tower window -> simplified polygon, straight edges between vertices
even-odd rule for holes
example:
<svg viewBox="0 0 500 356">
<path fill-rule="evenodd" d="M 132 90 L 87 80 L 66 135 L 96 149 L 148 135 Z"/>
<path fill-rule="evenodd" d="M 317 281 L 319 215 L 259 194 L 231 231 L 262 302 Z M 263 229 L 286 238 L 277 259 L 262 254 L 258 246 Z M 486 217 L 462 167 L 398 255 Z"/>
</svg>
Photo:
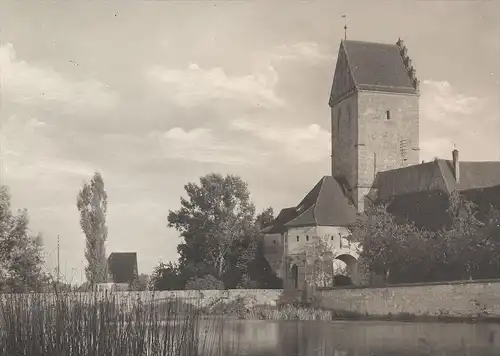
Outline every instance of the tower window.
<svg viewBox="0 0 500 356">
<path fill-rule="evenodd" d="M 306 241 L 309 241 L 309 237 L 310 236 L 306 235 Z"/>
<path fill-rule="evenodd" d="M 386 113 L 386 119 L 389 120 L 391 119 L 391 115 L 390 110 L 387 110 Z"/>
<path fill-rule="evenodd" d="M 299 241 L 299 236 L 296 237 L 297 241 L 298 243 Z"/>
<path fill-rule="evenodd" d="M 408 140 L 407 138 L 403 138 L 401 139 L 400 140 L 400 153 L 403 160 L 403 161 L 407 161 L 408 153 Z"/>
</svg>

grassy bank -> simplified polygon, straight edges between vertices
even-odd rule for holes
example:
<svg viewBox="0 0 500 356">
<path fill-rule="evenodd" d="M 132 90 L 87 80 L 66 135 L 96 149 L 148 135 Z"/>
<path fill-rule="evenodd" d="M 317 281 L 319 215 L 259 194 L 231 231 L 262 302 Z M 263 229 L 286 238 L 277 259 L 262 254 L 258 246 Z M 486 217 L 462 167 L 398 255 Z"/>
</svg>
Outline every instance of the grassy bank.
<svg viewBox="0 0 500 356">
<path fill-rule="evenodd" d="M 241 298 L 228 303 L 221 302 L 208 309 L 204 309 L 203 313 L 207 315 L 223 315 L 235 317 L 239 319 L 254 320 L 300 320 L 307 321 L 316 320 L 320 321 L 343 320 L 348 320 L 352 321 L 359 320 L 397 321 L 402 322 L 449 322 L 466 323 L 489 322 L 500 323 L 500 317 L 495 317 L 483 314 L 463 317 L 452 316 L 445 313 L 438 315 L 423 314 L 425 315 L 416 315 L 408 313 L 390 313 L 386 315 L 373 315 L 342 310 L 326 310 L 321 308 L 315 307 L 313 303 L 302 303 L 288 304 L 277 306 L 263 305 L 247 306 Z"/>
<path fill-rule="evenodd" d="M 215 337 L 221 329 L 224 319 L 215 317 L 200 330 L 199 322 L 203 316 L 202 308 L 194 304 L 187 304 L 177 300 L 143 301 L 136 299 L 119 299 L 113 294 L 100 295 L 68 293 L 55 295 L 41 294 L 5 294 L 0 296 L 0 349 L 4 355 L 35 356 L 70 355 L 74 356 L 87 355 L 95 356 L 122 355 L 177 355 L 181 356 L 212 355 L 237 355 L 237 349 L 221 351 Z M 181 305 L 183 310 L 179 312 Z"/>
<path fill-rule="evenodd" d="M 443 315 L 417 315 L 406 313 L 399 313 L 383 315 L 372 315 L 347 311 L 342 311 L 326 310 L 315 308 L 289 305 L 280 307 L 264 306 L 255 306 L 237 315 L 240 319 L 255 320 L 301 320 L 308 321 L 312 320 L 327 321 L 337 320 L 356 321 L 365 321 L 369 320 L 378 321 L 417 322 L 436 322 L 459 323 L 500 323 L 500 317 L 482 316 L 458 317 Z"/>
</svg>

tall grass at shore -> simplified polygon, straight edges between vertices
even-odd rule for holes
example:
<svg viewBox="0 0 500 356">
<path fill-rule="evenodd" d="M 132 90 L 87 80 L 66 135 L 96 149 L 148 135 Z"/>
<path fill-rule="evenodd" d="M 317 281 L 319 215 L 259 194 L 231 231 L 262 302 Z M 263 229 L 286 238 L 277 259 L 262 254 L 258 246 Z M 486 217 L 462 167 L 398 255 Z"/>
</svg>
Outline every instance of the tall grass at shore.
<svg viewBox="0 0 500 356">
<path fill-rule="evenodd" d="M 113 356 L 132 355 L 157 356 L 170 355 L 187 356 L 236 355 L 238 350 L 224 350 L 218 341 L 217 336 L 222 330 L 224 319 L 220 317 L 206 320 L 202 331 L 200 325 L 201 315 L 199 306 L 172 298 L 156 301 L 153 297 L 146 301 L 131 297 L 119 298 L 114 293 L 94 293 L 34 294 L 0 294 L 0 351 L 2 355 L 35 356 L 69 355 L 76 356 Z M 183 311 L 178 310 L 181 304 Z"/>
<path fill-rule="evenodd" d="M 256 306 L 246 311 L 240 318 L 248 320 L 271 320 L 278 321 L 282 320 L 284 321 L 288 320 L 305 321 L 331 321 L 333 318 L 333 314 L 331 311 L 298 306 L 291 305 L 287 305 L 278 308 L 269 306 Z"/>
</svg>

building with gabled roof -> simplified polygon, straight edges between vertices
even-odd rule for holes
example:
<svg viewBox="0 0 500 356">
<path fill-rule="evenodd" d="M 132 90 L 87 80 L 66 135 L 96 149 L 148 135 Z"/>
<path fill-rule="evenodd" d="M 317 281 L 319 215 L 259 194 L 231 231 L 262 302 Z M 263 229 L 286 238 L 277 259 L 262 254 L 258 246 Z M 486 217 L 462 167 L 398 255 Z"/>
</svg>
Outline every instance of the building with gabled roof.
<svg viewBox="0 0 500 356">
<path fill-rule="evenodd" d="M 297 217 L 285 223 L 287 228 L 306 226 L 338 226 L 355 221 L 357 214 L 356 208 L 348 195 L 343 191 L 342 185 L 338 183 L 334 177 L 328 176 L 324 176 L 304 198 L 295 209 Z"/>
<path fill-rule="evenodd" d="M 348 240 L 349 232 L 346 227 L 370 204 L 388 203 L 393 212 L 412 217 L 418 223 L 435 227 L 442 225 L 446 207 L 450 194 L 457 191 L 482 206 L 493 205 L 500 208 L 500 162 L 460 162 L 457 149 L 452 152 L 452 160 L 437 159 L 432 162 L 419 163 L 419 81 L 403 41 L 399 39 L 396 44 L 375 43 L 361 41 L 341 40 L 329 101 L 331 110 L 332 174 L 319 181 L 297 206 L 283 209 L 275 220 L 263 230 L 266 257 L 275 271 L 289 285 L 302 290 L 305 281 L 303 253 L 312 242 L 318 238 L 329 242 L 335 257 L 346 262 L 349 275 L 355 284 L 367 283 L 366 275 L 359 264 L 359 246 Z"/>
<path fill-rule="evenodd" d="M 378 172 L 371 189 L 365 198 L 368 202 L 377 204 L 384 203 L 388 204 L 388 210 L 396 215 L 404 216 L 416 222 L 417 225 L 432 229 L 441 229 L 448 218 L 447 209 L 449 205 L 449 197 L 453 192 L 457 192 L 478 206 L 478 218 L 483 213 L 487 213 L 490 206 L 500 208 L 500 162 L 490 161 L 459 161 L 459 152 L 455 149 L 452 153 L 453 160 L 438 159 L 428 162 L 393 170 Z"/>
<path fill-rule="evenodd" d="M 129 285 L 135 281 L 138 277 L 137 252 L 112 252 L 108 258 L 108 282 L 118 284 L 125 284 Z"/>
</svg>

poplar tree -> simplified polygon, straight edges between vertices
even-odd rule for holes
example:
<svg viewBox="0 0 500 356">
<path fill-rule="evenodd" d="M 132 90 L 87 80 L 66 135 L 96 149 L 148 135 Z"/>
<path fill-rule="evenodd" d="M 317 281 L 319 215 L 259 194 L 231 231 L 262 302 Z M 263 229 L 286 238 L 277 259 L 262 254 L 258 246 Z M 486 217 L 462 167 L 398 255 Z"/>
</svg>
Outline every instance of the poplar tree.
<svg viewBox="0 0 500 356">
<path fill-rule="evenodd" d="M 77 196 L 77 207 L 80 213 L 80 225 L 86 237 L 85 254 L 87 265 L 85 269 L 85 273 L 87 280 L 92 287 L 97 283 L 104 283 L 107 279 L 107 261 L 105 249 L 105 245 L 107 238 L 106 213 L 107 215 L 107 194 L 104 188 L 104 182 L 100 173 L 96 172 L 90 181 L 84 184 Z"/>
</svg>

